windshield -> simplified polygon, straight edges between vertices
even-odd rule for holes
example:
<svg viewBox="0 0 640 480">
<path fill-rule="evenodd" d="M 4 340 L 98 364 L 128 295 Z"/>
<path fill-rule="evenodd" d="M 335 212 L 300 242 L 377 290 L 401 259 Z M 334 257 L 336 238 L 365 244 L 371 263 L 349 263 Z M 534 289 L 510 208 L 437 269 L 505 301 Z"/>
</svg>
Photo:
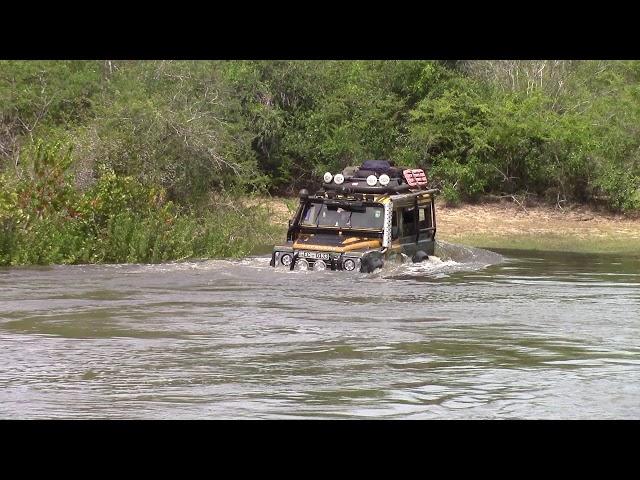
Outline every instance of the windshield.
<svg viewBox="0 0 640 480">
<path fill-rule="evenodd" d="M 302 226 L 325 227 L 337 227 L 347 229 L 371 229 L 382 230 L 384 222 L 384 218 L 383 207 L 373 206 L 362 207 L 356 210 L 352 210 L 348 207 L 336 207 L 318 203 L 311 203 L 306 206 L 301 219 Z"/>
</svg>

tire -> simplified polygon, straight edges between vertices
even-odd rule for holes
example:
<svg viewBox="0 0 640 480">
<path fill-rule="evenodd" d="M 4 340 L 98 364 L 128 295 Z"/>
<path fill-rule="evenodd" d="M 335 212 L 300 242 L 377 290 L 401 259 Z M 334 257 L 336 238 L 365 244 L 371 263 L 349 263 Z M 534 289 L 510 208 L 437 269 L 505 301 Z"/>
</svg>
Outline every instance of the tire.
<svg viewBox="0 0 640 480">
<path fill-rule="evenodd" d="M 371 273 L 377 269 L 383 267 L 384 261 L 381 256 L 375 255 L 368 255 L 363 257 L 362 257 L 361 261 L 360 270 L 361 273 Z"/>
<path fill-rule="evenodd" d="M 418 250 L 414 255 L 412 258 L 413 263 L 418 263 L 423 261 L 428 260 L 429 257 L 427 253 L 421 250 Z"/>
</svg>

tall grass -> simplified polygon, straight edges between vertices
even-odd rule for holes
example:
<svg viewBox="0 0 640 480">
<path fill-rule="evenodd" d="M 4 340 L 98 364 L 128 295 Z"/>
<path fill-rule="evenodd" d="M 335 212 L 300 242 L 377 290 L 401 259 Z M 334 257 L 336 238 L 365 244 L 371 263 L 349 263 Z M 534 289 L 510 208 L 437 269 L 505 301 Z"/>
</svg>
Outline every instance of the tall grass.
<svg viewBox="0 0 640 480">
<path fill-rule="evenodd" d="M 112 263 L 154 263 L 195 258 L 244 257 L 261 246 L 272 243 L 283 234 L 282 227 L 271 224 L 269 211 L 262 207 L 255 207 L 250 210 L 217 210 L 204 215 L 189 213 L 177 215 L 169 222 L 157 216 L 142 216 L 125 213 L 109 218 L 104 228 L 95 230 L 80 220 L 62 221 L 58 219 L 46 219 L 35 221 L 28 230 L 6 221 L 0 226 L 0 265 Z"/>
</svg>

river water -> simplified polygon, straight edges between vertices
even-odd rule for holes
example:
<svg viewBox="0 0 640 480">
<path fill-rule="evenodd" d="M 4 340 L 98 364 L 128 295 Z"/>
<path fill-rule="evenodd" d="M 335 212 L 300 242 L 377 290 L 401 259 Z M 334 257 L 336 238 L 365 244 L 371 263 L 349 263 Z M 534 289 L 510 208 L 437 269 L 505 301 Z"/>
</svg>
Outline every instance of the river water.
<svg viewBox="0 0 640 480">
<path fill-rule="evenodd" d="M 173 418 L 354 418 L 365 419 L 640 418 L 640 256 L 593 255 L 518 251 L 492 252 L 439 242 L 435 256 L 423 264 L 395 265 L 369 275 L 340 272 L 292 272 L 269 267 L 267 255 L 236 261 L 218 260 L 156 265 L 61 266 L 0 269 L 0 418 L 115 418 L 138 419 Z"/>
</svg>

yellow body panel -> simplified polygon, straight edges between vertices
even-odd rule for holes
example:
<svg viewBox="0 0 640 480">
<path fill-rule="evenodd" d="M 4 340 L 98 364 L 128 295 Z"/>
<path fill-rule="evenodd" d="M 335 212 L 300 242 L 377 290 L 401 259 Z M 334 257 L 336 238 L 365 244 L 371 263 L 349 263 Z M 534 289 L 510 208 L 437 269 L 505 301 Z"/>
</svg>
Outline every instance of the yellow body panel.
<svg viewBox="0 0 640 480">
<path fill-rule="evenodd" d="M 305 249 L 319 251 L 333 252 L 342 253 L 356 250 L 376 248 L 380 248 L 382 244 L 379 239 L 365 239 L 357 237 L 347 237 L 340 246 L 332 246 L 312 243 L 312 239 L 308 242 L 304 242 L 296 241 L 293 245 L 293 249 Z"/>
</svg>

